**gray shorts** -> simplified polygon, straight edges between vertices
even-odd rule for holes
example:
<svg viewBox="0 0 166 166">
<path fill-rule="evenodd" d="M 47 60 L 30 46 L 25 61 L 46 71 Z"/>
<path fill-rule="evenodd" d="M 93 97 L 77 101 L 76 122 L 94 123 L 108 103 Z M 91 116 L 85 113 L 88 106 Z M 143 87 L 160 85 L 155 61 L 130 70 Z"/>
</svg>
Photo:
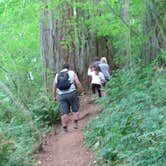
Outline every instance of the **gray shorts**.
<svg viewBox="0 0 166 166">
<path fill-rule="evenodd" d="M 78 91 L 73 91 L 75 92 L 72 92 L 64 94 L 58 96 L 58 98 L 60 105 L 60 112 L 61 116 L 65 114 L 68 114 L 70 111 L 70 107 L 73 113 L 74 112 L 78 112 L 80 104 L 79 99 L 77 92 Z"/>
</svg>

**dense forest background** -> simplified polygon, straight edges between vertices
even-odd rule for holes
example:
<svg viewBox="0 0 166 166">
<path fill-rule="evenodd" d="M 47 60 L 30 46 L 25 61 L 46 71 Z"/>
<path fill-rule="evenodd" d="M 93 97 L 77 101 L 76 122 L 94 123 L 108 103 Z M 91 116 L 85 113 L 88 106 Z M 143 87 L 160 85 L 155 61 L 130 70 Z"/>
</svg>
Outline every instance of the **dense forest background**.
<svg viewBox="0 0 166 166">
<path fill-rule="evenodd" d="M 41 148 L 42 144 L 41 136 L 43 132 L 48 131 L 50 126 L 59 120 L 58 105 L 52 101 L 51 90 L 54 74 L 60 69 L 62 64 L 67 61 L 71 64 L 72 69 L 76 70 L 86 90 L 87 87 L 87 69 L 93 57 L 107 57 L 112 70 L 112 76 L 105 89 L 107 95 L 98 101 L 100 108 L 104 111 L 89 121 L 85 130 L 85 143 L 96 152 L 98 165 L 166 165 L 166 143 L 165 139 L 166 135 L 166 115 L 165 111 L 166 93 L 166 76 L 165 72 L 166 58 L 166 0 L 106 0 L 102 1 L 98 0 L 48 0 L 44 1 L 30 0 L 0 0 L 0 93 L 0 165 L 30 165 L 34 162 L 31 156 L 35 150 Z"/>
</svg>

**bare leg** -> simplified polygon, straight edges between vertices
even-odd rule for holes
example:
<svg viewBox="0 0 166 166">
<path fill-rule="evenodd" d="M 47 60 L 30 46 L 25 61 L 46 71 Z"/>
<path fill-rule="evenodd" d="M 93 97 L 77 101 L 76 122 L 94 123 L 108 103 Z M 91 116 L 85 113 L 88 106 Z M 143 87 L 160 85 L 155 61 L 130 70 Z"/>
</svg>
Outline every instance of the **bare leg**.
<svg viewBox="0 0 166 166">
<path fill-rule="evenodd" d="M 74 124 L 74 128 L 77 129 L 78 128 L 78 124 L 79 112 L 74 112 L 73 114 Z"/>
<path fill-rule="evenodd" d="M 63 127 L 67 126 L 65 127 L 67 127 L 68 121 L 69 119 L 67 114 L 65 114 L 61 116 L 61 122 Z"/>
<path fill-rule="evenodd" d="M 79 116 L 79 112 L 74 112 L 73 114 L 73 118 L 74 120 L 78 120 Z"/>
</svg>

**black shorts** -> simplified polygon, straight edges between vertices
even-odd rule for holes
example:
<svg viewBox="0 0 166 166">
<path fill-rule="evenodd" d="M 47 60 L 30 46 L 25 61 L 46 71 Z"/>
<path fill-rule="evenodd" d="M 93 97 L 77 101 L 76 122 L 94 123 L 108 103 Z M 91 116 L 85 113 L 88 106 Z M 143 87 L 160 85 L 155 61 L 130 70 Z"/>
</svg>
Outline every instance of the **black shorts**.
<svg viewBox="0 0 166 166">
<path fill-rule="evenodd" d="M 96 90 L 98 92 L 98 96 L 101 97 L 102 96 L 101 93 L 101 85 L 99 84 L 92 84 L 91 89 L 92 87 L 92 94 L 96 94 Z"/>
<path fill-rule="evenodd" d="M 72 111 L 73 112 L 78 112 L 80 104 L 78 95 L 77 91 L 73 91 L 75 92 L 72 92 L 64 94 L 58 96 L 59 104 L 60 102 L 60 112 L 61 116 L 65 114 L 68 114 L 70 111 L 70 107 Z"/>
</svg>

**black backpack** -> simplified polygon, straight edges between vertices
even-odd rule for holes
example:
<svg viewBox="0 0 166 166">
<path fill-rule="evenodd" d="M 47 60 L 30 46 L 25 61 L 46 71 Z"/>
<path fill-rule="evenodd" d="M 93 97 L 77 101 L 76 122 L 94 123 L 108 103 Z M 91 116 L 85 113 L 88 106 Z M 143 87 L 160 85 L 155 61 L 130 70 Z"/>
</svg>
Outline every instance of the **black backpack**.
<svg viewBox="0 0 166 166">
<path fill-rule="evenodd" d="M 58 76 L 57 77 L 57 88 L 60 90 L 68 90 L 70 88 L 71 84 L 69 78 L 69 76 L 68 71 L 64 71 L 66 72 L 59 72 Z"/>
</svg>

